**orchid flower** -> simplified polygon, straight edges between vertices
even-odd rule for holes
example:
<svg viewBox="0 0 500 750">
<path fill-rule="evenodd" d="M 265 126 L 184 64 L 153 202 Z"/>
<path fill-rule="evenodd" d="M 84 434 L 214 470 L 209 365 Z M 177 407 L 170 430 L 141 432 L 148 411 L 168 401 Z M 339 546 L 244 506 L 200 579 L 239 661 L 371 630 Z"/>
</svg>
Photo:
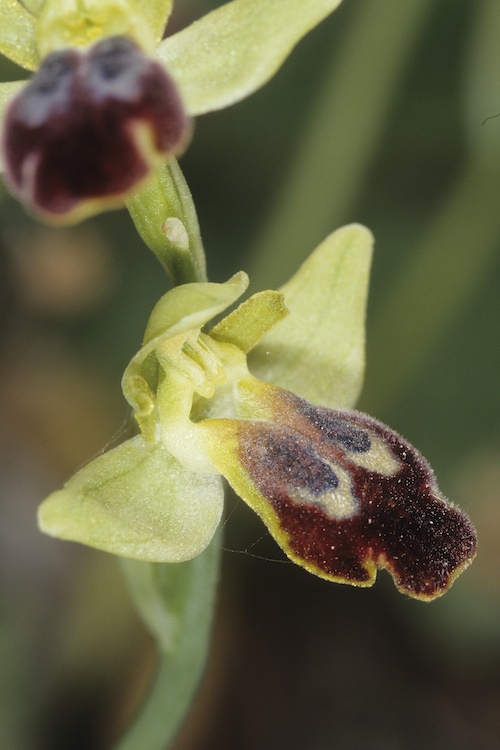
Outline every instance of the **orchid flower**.
<svg viewBox="0 0 500 750">
<path fill-rule="evenodd" d="M 192 117 L 233 104 L 258 89 L 276 72 L 297 42 L 341 3 L 335 0 L 233 0 L 179 32 L 163 39 L 164 30 L 172 10 L 173 0 L 0 0 L 0 52 L 29 71 L 36 71 L 30 82 L 0 83 L 0 118 L 3 122 L 2 159 L 7 184 L 32 212 L 49 222 L 61 224 L 76 221 L 104 209 L 123 205 L 123 199 L 140 189 L 156 165 L 181 153 L 189 140 Z"/>
<path fill-rule="evenodd" d="M 214 325 L 209 322 L 233 304 L 246 289 L 248 279 L 242 272 L 223 284 L 200 282 L 174 288 L 158 301 L 149 319 L 142 346 L 124 372 L 123 389 L 141 433 L 91 462 L 40 505 L 39 522 L 43 531 L 58 537 L 84 543 L 125 557 L 158 562 L 179 562 L 193 558 L 208 546 L 221 519 L 223 507 L 222 476 L 259 516 L 290 559 L 321 578 L 362 586 L 372 585 L 378 568 L 387 568 L 400 591 L 426 601 L 443 594 L 475 555 L 475 532 L 468 518 L 442 496 L 428 463 L 407 441 L 374 419 L 351 409 L 360 392 L 364 365 L 364 320 L 372 237 L 363 226 L 351 225 L 335 232 L 322 243 L 281 291 L 257 292 Z"/>
</svg>

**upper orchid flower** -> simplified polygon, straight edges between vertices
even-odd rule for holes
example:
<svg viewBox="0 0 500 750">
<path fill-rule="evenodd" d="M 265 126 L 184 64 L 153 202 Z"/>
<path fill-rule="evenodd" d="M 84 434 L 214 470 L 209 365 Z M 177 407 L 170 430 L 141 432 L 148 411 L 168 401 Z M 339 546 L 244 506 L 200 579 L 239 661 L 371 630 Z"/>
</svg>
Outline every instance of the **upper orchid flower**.
<svg viewBox="0 0 500 750">
<path fill-rule="evenodd" d="M 30 82 L 0 83 L 0 120 L 4 120 L 2 143 L 2 159 L 7 183 L 34 213 L 51 222 L 62 223 L 78 220 L 98 211 L 122 204 L 124 198 L 137 190 L 156 164 L 181 153 L 189 138 L 191 117 L 230 105 L 253 92 L 274 74 L 297 42 L 341 3 L 335 0 L 234 0 L 210 13 L 187 28 L 163 40 L 163 33 L 172 9 L 171 0 L 0 0 L 0 52 L 29 70 L 37 71 Z"/>
<path fill-rule="evenodd" d="M 90 463 L 41 505 L 39 518 L 43 531 L 128 557 L 159 562 L 179 562 L 196 556 L 208 545 L 221 518 L 223 497 L 220 474 L 259 515 L 287 555 L 304 568 L 326 579 L 366 586 L 373 584 L 378 567 L 389 569 L 399 590 L 413 597 L 430 600 L 443 593 L 475 555 L 475 533 L 470 521 L 441 495 L 427 461 L 400 436 L 370 417 L 350 410 L 360 391 L 364 361 L 364 313 L 372 240 L 364 227 L 350 226 L 331 234 L 280 292 L 268 291 L 254 295 L 207 331 L 209 321 L 233 303 L 246 289 L 247 277 L 240 273 L 224 284 L 190 283 L 169 291 L 154 307 L 140 350 L 126 368 L 122 390 L 134 411 L 141 434 Z"/>
</svg>

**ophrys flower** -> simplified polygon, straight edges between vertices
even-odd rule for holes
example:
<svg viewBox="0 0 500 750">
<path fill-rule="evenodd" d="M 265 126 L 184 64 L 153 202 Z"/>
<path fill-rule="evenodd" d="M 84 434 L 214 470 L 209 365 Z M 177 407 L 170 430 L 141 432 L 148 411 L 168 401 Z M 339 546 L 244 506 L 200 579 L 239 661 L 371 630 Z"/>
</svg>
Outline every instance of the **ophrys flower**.
<svg viewBox="0 0 500 750">
<path fill-rule="evenodd" d="M 221 474 L 258 514 L 288 556 L 309 571 L 329 580 L 364 586 L 372 584 L 378 567 L 388 568 L 400 590 L 415 598 L 432 599 L 444 592 L 475 555 L 475 532 L 468 518 L 442 496 L 427 461 L 406 441 L 376 420 L 350 409 L 357 397 L 363 369 L 364 313 L 371 240 L 366 229 L 351 225 L 333 234 L 316 251 L 281 292 L 267 291 L 254 295 L 212 327 L 209 322 L 233 303 L 246 289 L 247 277 L 240 273 L 224 284 L 196 283 L 174 288 L 159 301 L 151 314 L 141 349 L 130 362 L 123 379 L 123 391 L 134 412 L 141 434 L 92 462 L 43 503 L 40 510 L 41 528 L 51 534 L 141 560 L 177 562 L 195 557 L 208 545 L 221 518 L 223 499 Z"/>
<path fill-rule="evenodd" d="M 172 0 L 31 0 L 23 3 L 12 0 L 0 0 L 0 51 L 25 68 L 37 71 L 31 83 L 0 84 L 0 113 L 4 109 L 3 160 L 8 184 L 32 211 L 49 221 L 60 223 L 78 220 L 105 208 L 121 205 L 125 196 L 135 192 L 154 167 L 180 153 L 189 139 L 191 117 L 227 106 L 254 92 L 275 73 L 294 46 L 302 37 L 340 4 L 340 0 L 233 0 L 175 35 L 161 39 L 172 8 Z"/>
</svg>

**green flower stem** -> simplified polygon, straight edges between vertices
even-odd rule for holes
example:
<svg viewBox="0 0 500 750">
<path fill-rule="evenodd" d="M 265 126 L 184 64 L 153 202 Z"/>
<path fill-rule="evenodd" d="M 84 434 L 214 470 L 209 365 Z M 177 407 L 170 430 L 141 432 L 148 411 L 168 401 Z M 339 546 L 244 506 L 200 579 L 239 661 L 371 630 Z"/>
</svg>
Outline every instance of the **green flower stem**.
<svg viewBox="0 0 500 750">
<path fill-rule="evenodd" d="M 143 240 L 157 257 L 169 276 L 173 286 L 191 282 L 207 280 L 205 256 L 196 212 L 191 194 L 178 163 L 173 158 L 166 166 L 162 166 L 139 192 L 127 200 L 127 207 L 138 231 Z"/>
<path fill-rule="evenodd" d="M 199 556 L 188 562 L 168 565 L 123 560 L 123 569 L 134 600 L 143 618 L 157 639 L 160 658 L 156 676 L 143 708 L 127 733 L 115 746 L 113 750 L 165 750 L 175 738 L 190 708 L 205 666 L 208 651 L 218 579 L 221 535 L 219 530 L 207 549 Z"/>
<path fill-rule="evenodd" d="M 307 135 L 294 155 L 282 183 L 282 191 L 252 249 L 247 267 L 252 283 L 257 287 L 265 285 L 275 288 L 298 266 L 310 249 L 332 230 L 346 220 L 349 209 L 361 190 L 374 153 L 383 134 L 385 123 L 419 34 L 434 4 L 431 0 L 365 0 L 359 3 L 338 49 L 334 47 L 330 67 L 323 72 L 323 79 L 303 129 Z"/>
<path fill-rule="evenodd" d="M 219 530 L 206 550 L 192 560 L 175 564 L 154 564 L 124 559 L 122 565 L 134 603 L 156 639 L 159 653 L 159 663 L 151 689 L 136 720 L 116 746 L 116 750 L 163 750 L 170 746 L 189 710 L 206 664 L 219 572 L 221 534 Z M 197 216 L 191 194 L 177 162 L 173 159 L 166 167 L 162 167 L 139 193 L 126 202 L 138 232 L 163 266 L 174 286 L 207 279 L 205 258 Z"/>
</svg>

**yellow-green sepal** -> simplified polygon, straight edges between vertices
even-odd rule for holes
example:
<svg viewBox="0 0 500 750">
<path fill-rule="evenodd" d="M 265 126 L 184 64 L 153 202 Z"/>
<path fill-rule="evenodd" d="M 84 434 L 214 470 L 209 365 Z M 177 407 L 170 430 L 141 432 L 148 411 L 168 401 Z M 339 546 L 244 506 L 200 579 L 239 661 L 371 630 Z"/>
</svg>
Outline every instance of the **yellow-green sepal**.
<svg viewBox="0 0 500 750">
<path fill-rule="evenodd" d="M 292 391 L 311 402 L 331 407 L 353 407 L 360 393 L 363 380 L 365 361 L 365 316 L 373 243 L 372 233 L 362 225 L 352 224 L 335 231 L 314 251 L 297 272 L 282 288 L 290 315 L 265 335 L 249 356 L 249 368 L 256 377 Z"/>
<path fill-rule="evenodd" d="M 0 0 L 0 53 L 19 65 L 29 70 L 34 70 L 38 67 L 39 55 L 36 38 L 37 18 L 26 6 L 26 4 L 15 0 Z"/>
<path fill-rule="evenodd" d="M 226 107 L 254 92 L 269 80 L 279 68 L 298 42 L 338 6 L 342 0 L 233 0 L 208 14 L 185 29 L 161 42 L 157 53 L 180 87 L 188 114 L 196 115 Z"/>
<path fill-rule="evenodd" d="M 39 526 L 42 531 L 52 536 L 81 543 L 115 554 L 134 559 L 152 562 L 180 562 L 191 559 L 202 552 L 209 544 L 220 521 L 223 507 L 223 489 L 219 475 L 195 474 L 186 470 L 160 443 L 148 444 L 140 437 L 135 437 L 91 462 L 70 479 L 63 488 L 49 496 L 39 508 Z"/>
<path fill-rule="evenodd" d="M 168 19 L 172 11 L 173 5 L 173 0 L 140 0 L 141 10 L 146 18 L 157 43 L 162 39 Z"/>
</svg>

